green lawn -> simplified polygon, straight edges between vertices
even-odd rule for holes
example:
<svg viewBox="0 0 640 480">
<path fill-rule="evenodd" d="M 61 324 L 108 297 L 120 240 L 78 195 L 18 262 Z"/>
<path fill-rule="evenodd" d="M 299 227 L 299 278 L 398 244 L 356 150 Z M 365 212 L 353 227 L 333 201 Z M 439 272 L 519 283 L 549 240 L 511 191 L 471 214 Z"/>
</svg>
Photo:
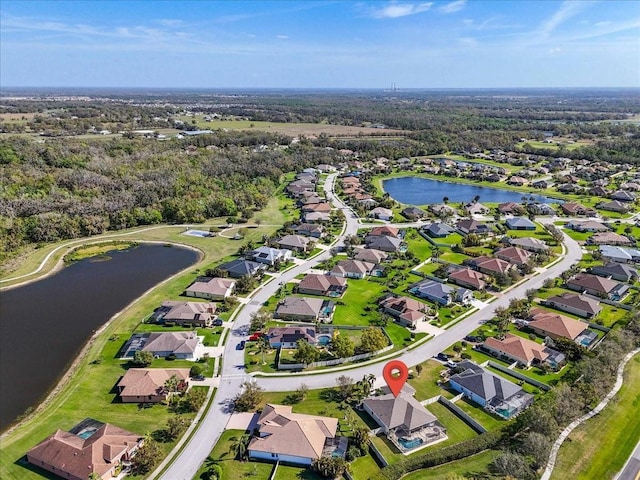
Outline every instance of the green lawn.
<svg viewBox="0 0 640 480">
<path fill-rule="evenodd" d="M 640 422 L 638 422 L 638 409 L 640 405 L 640 356 L 636 355 L 627 365 L 624 375 L 624 384 L 616 396 L 601 413 L 590 419 L 573 431 L 560 449 L 553 474 L 552 479 L 562 480 L 569 478 L 579 480 L 602 479 L 610 479 L 620 470 L 640 439 Z"/>
<path fill-rule="evenodd" d="M 506 423 L 506 421 L 487 411 L 465 398 L 463 398 L 454 403 L 460 408 L 488 430 L 492 430 L 503 427 Z"/>
<path fill-rule="evenodd" d="M 457 253 L 449 251 L 444 251 L 446 252 L 441 253 L 439 257 L 442 260 L 455 264 L 460 265 L 466 260 L 472 258 L 462 253 Z"/>
<path fill-rule="evenodd" d="M 408 246 L 408 251 L 412 252 L 415 256 L 419 263 L 431 257 L 432 251 L 432 245 L 426 240 L 414 229 L 409 229 L 405 236 L 405 240 Z"/>
<path fill-rule="evenodd" d="M 490 464 L 499 453 L 494 450 L 487 450 L 476 455 L 435 467 L 416 471 L 402 478 L 405 480 L 441 480 L 452 474 L 460 475 L 469 478 L 482 478 L 481 475 L 485 475 L 489 470 Z"/>
<path fill-rule="evenodd" d="M 415 398 L 420 401 L 448 393 L 437 384 L 437 380 L 441 378 L 438 373 L 447 368 L 435 360 L 428 360 L 422 364 L 423 370 L 420 375 L 412 379 L 408 380 L 408 382 L 416 391 Z"/>
<path fill-rule="evenodd" d="M 351 473 L 354 480 L 368 480 L 377 475 L 380 470 L 380 468 L 376 462 L 370 454 L 366 455 L 358 458 L 351 463 Z"/>
</svg>

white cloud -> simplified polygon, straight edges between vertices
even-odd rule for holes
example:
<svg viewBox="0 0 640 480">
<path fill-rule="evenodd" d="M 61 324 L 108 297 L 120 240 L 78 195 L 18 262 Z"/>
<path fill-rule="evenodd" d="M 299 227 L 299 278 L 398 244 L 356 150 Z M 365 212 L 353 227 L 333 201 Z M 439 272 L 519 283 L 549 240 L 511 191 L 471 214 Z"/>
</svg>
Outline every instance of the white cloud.
<svg viewBox="0 0 640 480">
<path fill-rule="evenodd" d="M 557 54 L 561 52 L 561 48 L 559 47 L 554 47 L 549 50 L 549 54 L 552 55 L 553 55 Z"/>
<path fill-rule="evenodd" d="M 565 0 L 562 4 L 559 10 L 541 24 L 539 28 L 540 35 L 543 37 L 547 37 L 559 26 L 582 11 L 587 6 L 586 2 L 569 1 Z"/>
<path fill-rule="evenodd" d="M 281 35 L 277 35 L 276 38 L 281 39 L 289 39 L 289 36 L 280 34 Z"/>
<path fill-rule="evenodd" d="M 478 42 L 475 38 L 469 37 L 462 37 L 458 39 L 458 42 L 461 46 L 470 48 L 478 46 Z"/>
<path fill-rule="evenodd" d="M 465 7 L 466 3 L 466 0 L 456 0 L 440 7 L 438 9 L 441 13 L 448 14 L 457 12 L 461 10 Z"/>
<path fill-rule="evenodd" d="M 596 25 L 594 26 L 599 27 L 603 27 L 611 25 L 613 23 L 610 21 L 600 21 L 594 24 Z"/>
<path fill-rule="evenodd" d="M 372 16 L 376 18 L 397 18 L 422 13 L 428 11 L 434 3 L 430 2 L 417 4 L 403 4 L 394 2 L 383 8 L 375 9 L 372 12 Z"/>
</svg>

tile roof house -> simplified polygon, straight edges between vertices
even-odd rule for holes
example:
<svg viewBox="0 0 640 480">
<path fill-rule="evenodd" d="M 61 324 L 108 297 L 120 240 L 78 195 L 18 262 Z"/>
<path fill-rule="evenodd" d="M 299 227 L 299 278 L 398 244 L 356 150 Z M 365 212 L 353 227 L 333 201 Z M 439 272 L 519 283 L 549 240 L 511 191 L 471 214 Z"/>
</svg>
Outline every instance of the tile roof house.
<svg viewBox="0 0 640 480">
<path fill-rule="evenodd" d="M 115 426 L 87 418 L 68 432 L 59 429 L 53 434 L 28 451 L 26 456 L 29 463 L 63 478 L 74 480 L 86 480 L 93 472 L 103 479 L 108 479 L 116 477 L 122 463 L 130 461 L 144 441 L 142 436 L 128 431 Z"/>
<path fill-rule="evenodd" d="M 464 206 L 464 210 L 470 215 L 479 214 L 477 215 L 482 215 L 487 214 L 490 210 L 489 208 L 482 204 L 478 202 L 473 202 Z"/>
<path fill-rule="evenodd" d="M 588 296 L 568 292 L 560 295 L 557 295 L 547 298 L 544 304 L 550 307 L 586 318 L 593 318 L 601 311 L 600 302 Z"/>
<path fill-rule="evenodd" d="M 597 213 L 597 211 L 591 208 L 586 207 L 578 203 L 574 202 L 566 202 L 560 205 L 561 210 L 567 215 L 571 216 L 572 215 L 577 215 L 582 216 L 580 215 L 595 216 Z"/>
<path fill-rule="evenodd" d="M 517 362 L 520 366 L 527 367 L 534 365 L 547 364 L 556 370 L 565 360 L 565 356 L 561 353 L 546 346 L 513 334 L 507 333 L 503 340 L 493 337 L 486 339 L 481 346 L 482 349 L 496 356 L 509 362 Z"/>
<path fill-rule="evenodd" d="M 408 207 L 404 209 L 403 209 L 401 213 L 402 215 L 408 219 L 412 220 L 419 219 L 423 218 L 426 214 L 426 212 L 416 207 Z"/>
<path fill-rule="evenodd" d="M 194 354 L 198 346 L 201 345 L 201 340 L 198 336 L 196 331 L 186 332 L 175 331 L 177 332 L 156 332 L 141 334 L 147 337 L 141 350 L 151 352 L 154 356 L 161 357 L 166 357 L 172 354 L 181 359 L 194 360 Z"/>
<path fill-rule="evenodd" d="M 305 213 L 311 212 L 328 213 L 331 211 L 331 204 L 325 201 L 317 203 L 308 203 L 301 207 L 301 211 Z"/>
<path fill-rule="evenodd" d="M 376 227 L 372 229 L 368 232 L 367 237 L 384 236 L 397 237 L 400 235 L 400 231 L 398 228 L 389 226 L 379 226 L 381 227 Z"/>
<path fill-rule="evenodd" d="M 315 322 L 316 321 L 329 321 L 333 312 L 334 306 L 333 302 L 328 301 L 321 298 L 301 297 L 288 296 L 279 302 L 274 314 L 274 318 L 286 320 L 303 321 Z"/>
<path fill-rule="evenodd" d="M 467 235 L 472 233 L 482 235 L 492 233 L 492 232 L 488 225 L 484 223 L 471 219 L 464 219 L 457 222 L 456 227 L 457 231 L 463 235 Z"/>
<path fill-rule="evenodd" d="M 483 290 L 486 286 L 485 276 L 481 273 L 467 268 L 461 268 L 449 274 L 448 280 L 460 286 L 477 290 Z"/>
<path fill-rule="evenodd" d="M 454 302 L 465 304 L 469 304 L 473 297 L 472 292 L 463 288 L 455 288 L 437 281 L 431 280 L 424 280 L 414 285 L 410 290 L 410 292 L 417 297 L 424 298 L 439 304 L 446 306 Z"/>
<path fill-rule="evenodd" d="M 473 263 L 478 271 L 486 274 L 493 275 L 508 274 L 508 272 L 514 268 L 514 265 L 501 259 L 495 258 L 477 257 Z"/>
<path fill-rule="evenodd" d="M 549 248 L 544 241 L 540 240 L 536 238 L 528 237 L 522 237 L 518 238 L 512 238 L 508 239 L 509 244 L 531 252 L 545 252 L 549 251 Z"/>
<path fill-rule="evenodd" d="M 380 250 L 358 246 L 354 250 L 354 259 L 357 260 L 368 262 L 376 264 L 384 261 L 388 258 L 388 254 L 385 252 Z"/>
<path fill-rule="evenodd" d="M 223 300 L 232 294 L 234 290 L 236 282 L 235 280 L 231 279 L 215 277 L 205 281 L 196 281 L 185 290 L 185 295 L 191 297 L 202 298 L 210 300 Z"/>
<path fill-rule="evenodd" d="M 406 384 L 397 397 L 392 394 L 386 386 L 382 389 L 385 393 L 381 395 L 368 397 L 361 404 L 364 411 L 368 413 L 381 428 L 383 432 L 387 437 L 400 451 L 405 452 L 421 447 L 446 438 L 446 429 L 438 422 L 436 417 L 432 414 L 418 401 L 413 396 L 412 388 Z"/>
<path fill-rule="evenodd" d="M 611 194 L 610 198 L 614 200 L 617 200 L 625 202 L 631 202 L 635 201 L 636 198 L 634 194 L 625 190 L 618 190 Z"/>
<path fill-rule="evenodd" d="M 532 230 L 532 231 L 536 229 L 536 225 L 532 221 L 527 218 L 521 217 L 514 217 L 506 220 L 506 224 L 508 229 L 513 230 Z"/>
<path fill-rule="evenodd" d="M 462 370 L 449 378 L 449 383 L 452 389 L 461 393 L 475 403 L 507 419 L 514 417 L 533 403 L 533 395 L 526 393 L 517 385 L 503 378 L 488 371 L 471 361 L 465 360 L 458 363 L 456 370 Z"/>
<path fill-rule="evenodd" d="M 531 257 L 531 253 L 527 251 L 517 247 L 512 246 L 510 247 L 502 248 L 495 252 L 495 256 L 500 259 L 508 262 L 518 266 L 521 266 L 527 263 Z"/>
<path fill-rule="evenodd" d="M 189 379 L 190 369 L 186 368 L 165 369 L 161 368 L 130 368 L 116 385 L 118 396 L 123 403 L 159 403 L 166 400 L 168 393 L 165 384 L 174 374 L 180 382 L 185 382 Z"/>
<path fill-rule="evenodd" d="M 574 277 L 569 279 L 566 283 L 567 287 L 573 290 L 584 292 L 594 295 L 608 298 L 612 300 L 621 300 L 628 292 L 630 286 L 606 278 L 584 273 L 579 273 Z"/>
<path fill-rule="evenodd" d="M 573 220 L 566 224 L 566 227 L 579 232 L 605 232 L 610 230 L 610 228 L 602 223 L 597 221 L 592 220 L 586 221 L 577 221 Z"/>
<path fill-rule="evenodd" d="M 525 209 L 520 204 L 513 202 L 507 202 L 498 204 L 498 211 L 503 214 L 521 214 L 525 212 Z"/>
<path fill-rule="evenodd" d="M 230 261 L 223 264 L 218 267 L 221 270 L 226 272 L 232 278 L 240 278 L 246 276 L 253 276 L 266 269 L 265 265 L 256 262 L 243 259 L 237 259 Z"/>
<path fill-rule="evenodd" d="M 537 308 L 530 310 L 530 320 L 526 322 L 526 326 L 532 329 L 538 335 L 546 337 L 547 336 L 554 340 L 560 337 L 562 337 L 574 340 L 580 336 L 588 328 L 588 324 L 562 315 Z"/>
<path fill-rule="evenodd" d="M 216 304 L 212 303 L 198 302 L 170 301 L 164 301 L 158 309 L 156 309 L 150 318 L 150 322 L 161 324 L 171 323 L 182 326 L 184 325 L 204 327 L 210 326 L 215 318 Z"/>
<path fill-rule="evenodd" d="M 293 231 L 298 235 L 311 237 L 316 238 L 322 238 L 324 235 L 324 227 L 320 225 L 316 224 L 312 224 L 302 223 L 293 228 Z"/>
<path fill-rule="evenodd" d="M 414 326 L 425 318 L 425 312 L 428 311 L 428 305 L 408 297 L 400 296 L 402 297 L 389 296 L 381 301 L 380 305 L 384 312 L 387 313 L 393 317 L 400 323 L 406 326 L 410 327 Z"/>
<path fill-rule="evenodd" d="M 445 237 L 455 232 L 455 228 L 450 226 L 445 223 L 438 222 L 436 223 L 432 223 L 426 227 L 426 224 L 423 228 L 427 235 L 433 238 L 440 238 Z"/>
<path fill-rule="evenodd" d="M 248 454 L 250 458 L 274 462 L 283 462 L 309 466 L 315 460 L 324 456 L 328 446 L 332 445 L 336 439 L 338 420 L 334 418 L 292 413 L 292 406 L 267 404 L 263 409 L 257 423 L 259 434 L 251 439 L 248 448 Z"/>
<path fill-rule="evenodd" d="M 370 275 L 375 266 L 373 263 L 365 262 L 357 260 L 342 260 L 335 265 L 330 274 L 335 276 L 339 276 L 347 278 L 356 278 L 360 279 Z"/>
<path fill-rule="evenodd" d="M 257 262 L 272 266 L 279 262 L 286 262 L 290 260 L 292 256 L 290 250 L 284 249 L 277 249 L 266 246 L 261 246 L 249 253 L 251 259 Z"/>
<path fill-rule="evenodd" d="M 339 297 L 343 295 L 347 287 L 347 281 L 345 278 L 331 275 L 315 274 L 307 274 L 300 282 L 297 286 L 297 293 L 303 294 L 324 296 Z"/>
<path fill-rule="evenodd" d="M 626 282 L 630 282 L 638 280 L 639 276 L 638 271 L 634 268 L 627 264 L 623 264 L 615 262 L 610 262 L 604 265 L 591 268 L 591 273 L 600 276 L 609 277 L 615 280 Z"/>
<path fill-rule="evenodd" d="M 382 207 L 376 207 L 369 212 L 369 216 L 371 216 L 378 219 L 385 220 L 391 220 L 393 217 L 393 210 Z"/>
<path fill-rule="evenodd" d="M 285 348 L 292 349 L 297 348 L 297 344 L 298 340 L 303 340 L 312 345 L 316 345 L 316 333 L 315 328 L 294 326 L 288 327 L 272 327 L 268 329 L 266 335 L 272 348 Z"/>
<path fill-rule="evenodd" d="M 331 217 L 329 212 L 309 211 L 311 212 L 304 212 L 301 219 L 307 223 L 322 223 L 330 221 Z"/>
<path fill-rule="evenodd" d="M 313 242 L 310 238 L 299 235 L 286 235 L 276 242 L 282 248 L 298 252 L 306 252 L 309 246 Z"/>
<path fill-rule="evenodd" d="M 388 236 L 374 236 L 376 237 L 367 236 L 365 239 L 368 248 L 370 248 L 386 252 L 395 252 L 401 250 L 404 244 L 401 238 L 399 238 Z"/>
<path fill-rule="evenodd" d="M 611 231 L 606 232 L 601 232 L 593 234 L 587 241 L 588 244 L 597 245 L 630 245 L 635 244 L 627 237 Z"/>
<path fill-rule="evenodd" d="M 624 213 L 626 213 L 629 209 L 628 205 L 625 204 L 618 200 L 613 200 L 608 202 L 603 202 L 597 205 L 598 208 L 603 210 Z"/>
<path fill-rule="evenodd" d="M 602 245 L 598 248 L 604 260 L 622 263 L 632 263 L 640 261 L 640 250 L 616 246 Z"/>
</svg>

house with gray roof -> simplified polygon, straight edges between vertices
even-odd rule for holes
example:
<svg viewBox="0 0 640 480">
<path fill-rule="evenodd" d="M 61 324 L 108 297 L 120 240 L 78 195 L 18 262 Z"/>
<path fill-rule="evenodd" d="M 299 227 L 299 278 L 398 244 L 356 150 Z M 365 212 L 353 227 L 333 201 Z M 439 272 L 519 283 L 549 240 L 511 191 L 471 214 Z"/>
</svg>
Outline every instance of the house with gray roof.
<svg viewBox="0 0 640 480">
<path fill-rule="evenodd" d="M 484 235 L 492 233 L 492 231 L 488 225 L 482 222 L 472 219 L 464 219 L 457 222 L 456 227 L 457 230 L 460 234 L 465 235 L 471 234 Z"/>
<path fill-rule="evenodd" d="M 604 245 L 599 246 L 599 250 L 604 260 L 621 263 L 634 263 L 640 261 L 640 250 L 618 246 Z"/>
<path fill-rule="evenodd" d="M 416 207 L 412 206 L 406 208 L 402 210 L 401 214 L 408 219 L 413 220 L 419 219 L 423 218 L 426 214 L 426 212 Z"/>
<path fill-rule="evenodd" d="M 401 251 L 405 245 L 402 239 L 389 236 L 381 236 L 371 237 L 367 236 L 366 239 L 367 247 L 370 248 L 386 252 L 392 252 Z"/>
<path fill-rule="evenodd" d="M 525 392 L 521 387 L 501 377 L 486 370 L 475 363 L 464 359 L 455 367 L 457 372 L 449 378 L 450 387 L 454 390 L 461 393 L 473 402 L 506 419 L 512 418 L 531 405 L 534 399 L 533 395 Z"/>
<path fill-rule="evenodd" d="M 314 241 L 310 238 L 299 235 L 286 235 L 277 241 L 278 246 L 282 248 L 296 252 L 306 252 L 310 245 Z"/>
<path fill-rule="evenodd" d="M 587 296 L 569 292 L 567 292 L 560 295 L 555 295 L 547 298 L 543 304 L 553 308 L 580 316 L 584 318 L 592 318 L 598 315 L 601 310 L 600 303 L 598 300 Z"/>
<path fill-rule="evenodd" d="M 426 226 L 426 224 L 423 228 L 427 235 L 433 238 L 440 238 L 445 237 L 455 232 L 455 228 L 445 223 L 439 222 L 429 224 L 431 225 Z"/>
<path fill-rule="evenodd" d="M 215 318 L 216 303 L 173 301 L 164 301 L 159 308 L 154 311 L 150 318 L 150 322 L 161 324 L 187 325 L 191 327 L 206 327 L 210 326 Z"/>
<path fill-rule="evenodd" d="M 321 298 L 301 297 L 289 296 L 279 302 L 274 314 L 274 318 L 285 320 L 314 322 L 319 321 L 330 322 L 333 311 L 335 306 L 333 302 Z"/>
<path fill-rule="evenodd" d="M 246 276 L 253 276 L 263 271 L 267 267 L 263 264 L 245 259 L 237 259 L 223 264 L 218 267 L 221 271 L 227 272 L 228 276 L 232 278 L 240 278 Z"/>
<path fill-rule="evenodd" d="M 121 350 L 123 358 L 133 358 L 135 351 L 141 350 L 151 352 L 154 356 L 163 358 L 172 355 L 179 359 L 196 360 L 194 356 L 196 349 L 202 345 L 202 337 L 197 336 L 197 331 L 184 332 L 179 331 L 171 332 L 157 332 L 137 333 L 132 335 Z"/>
<path fill-rule="evenodd" d="M 324 228 L 322 225 L 307 223 L 302 223 L 293 228 L 294 232 L 299 235 L 304 236 L 315 238 L 322 238 L 324 235 Z"/>
<path fill-rule="evenodd" d="M 549 248 L 544 241 L 540 240 L 536 238 L 528 237 L 521 237 L 519 238 L 512 238 L 508 239 L 508 243 L 513 246 L 521 248 L 521 249 L 537 253 L 542 252 L 548 252 Z"/>
<path fill-rule="evenodd" d="M 469 304 L 473 298 L 472 292 L 464 288 L 455 288 L 445 284 L 432 280 L 423 280 L 411 288 L 410 292 L 417 297 L 424 298 L 445 306 L 455 302 L 465 305 Z"/>
<path fill-rule="evenodd" d="M 185 290 L 185 295 L 189 297 L 203 298 L 210 300 L 223 300 L 232 294 L 234 290 L 236 282 L 234 279 L 215 277 L 204 280 L 197 280 Z"/>
<path fill-rule="evenodd" d="M 616 280 L 626 282 L 632 282 L 638 280 L 639 277 L 638 272 L 635 268 L 629 265 L 615 262 L 609 262 L 604 265 L 593 267 L 592 266 L 591 273 L 595 275 L 606 277 Z"/>
<path fill-rule="evenodd" d="M 353 258 L 356 260 L 377 264 L 384 261 L 389 257 L 388 253 L 372 248 L 360 247 L 355 247 L 354 252 L 355 253 Z"/>
<path fill-rule="evenodd" d="M 527 218 L 523 217 L 514 217 L 506 220 L 506 224 L 508 229 L 513 230 L 530 230 L 532 231 L 536 229 L 536 225 L 532 221 Z"/>
<path fill-rule="evenodd" d="M 608 211 L 612 211 L 621 213 L 625 213 L 629 211 L 629 206 L 622 202 L 618 200 L 612 200 L 608 202 L 603 202 L 597 205 L 597 208 Z"/>
<path fill-rule="evenodd" d="M 631 202 L 635 201 L 636 198 L 634 194 L 625 190 L 619 190 L 612 193 L 610 198 L 613 200 L 617 200 L 625 202 Z"/>
<path fill-rule="evenodd" d="M 382 387 L 382 395 L 367 397 L 361 404 L 364 411 L 368 413 L 379 426 L 387 437 L 401 452 L 406 453 L 447 438 L 446 429 L 438 422 L 436 417 L 413 397 L 415 390 L 406 383 L 397 397 L 392 394 L 387 387 Z"/>
<path fill-rule="evenodd" d="M 604 224 L 600 222 L 593 220 L 579 221 L 573 220 L 566 224 L 566 227 L 579 232 L 606 232 L 610 230 L 610 228 Z"/>
<path fill-rule="evenodd" d="M 252 251 L 249 255 L 251 259 L 259 263 L 268 264 L 266 265 L 273 266 L 279 262 L 286 262 L 290 260 L 292 256 L 290 250 L 284 249 L 277 249 L 266 246 L 262 246 Z"/>
<path fill-rule="evenodd" d="M 628 292 L 630 286 L 610 279 L 585 273 L 580 273 L 566 281 L 566 285 L 570 289 L 587 293 L 593 295 L 607 298 L 616 301 L 621 300 Z"/>
</svg>

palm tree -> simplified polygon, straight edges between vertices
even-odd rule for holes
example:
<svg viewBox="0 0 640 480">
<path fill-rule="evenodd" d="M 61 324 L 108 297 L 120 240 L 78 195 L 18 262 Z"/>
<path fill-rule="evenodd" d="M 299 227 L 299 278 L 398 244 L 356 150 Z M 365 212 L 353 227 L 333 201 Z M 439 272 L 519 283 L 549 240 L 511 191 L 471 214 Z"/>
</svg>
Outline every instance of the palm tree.
<svg viewBox="0 0 640 480">
<path fill-rule="evenodd" d="M 265 361 L 265 353 L 269 351 L 271 348 L 268 337 L 264 336 L 259 337 L 257 347 L 258 350 L 261 354 L 262 358 L 262 362 L 263 366 L 266 362 Z"/>
<path fill-rule="evenodd" d="M 434 246 L 432 250 L 432 257 L 435 259 L 439 258 L 440 252 L 441 254 L 440 249 L 438 246 Z"/>
<path fill-rule="evenodd" d="M 446 204 L 449 202 L 449 197 L 445 196 L 443 198 L 443 203 Z"/>
<path fill-rule="evenodd" d="M 230 448 L 230 452 L 234 453 L 237 459 L 244 461 L 247 459 L 248 451 L 248 446 L 250 439 L 250 435 L 243 435 L 232 444 Z"/>
</svg>

